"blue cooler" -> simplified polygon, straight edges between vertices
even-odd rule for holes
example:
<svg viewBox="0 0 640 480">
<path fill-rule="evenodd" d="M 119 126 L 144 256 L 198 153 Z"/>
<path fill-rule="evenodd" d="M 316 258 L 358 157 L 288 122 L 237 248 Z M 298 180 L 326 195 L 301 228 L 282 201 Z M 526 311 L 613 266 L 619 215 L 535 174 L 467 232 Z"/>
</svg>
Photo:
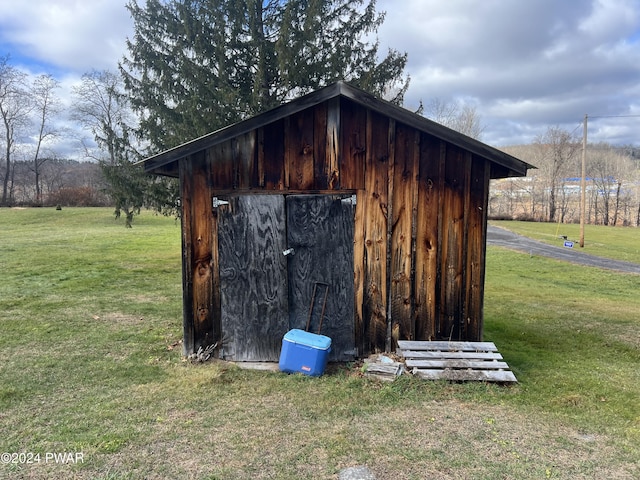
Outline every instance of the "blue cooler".
<svg viewBox="0 0 640 480">
<path fill-rule="evenodd" d="M 292 329 L 284 335 L 283 340 L 279 363 L 279 368 L 282 372 L 291 373 L 300 373 L 311 376 L 320 376 L 324 373 L 331 345 L 331 338 L 321 335 L 308 332 L 298 329 Z"/>
</svg>

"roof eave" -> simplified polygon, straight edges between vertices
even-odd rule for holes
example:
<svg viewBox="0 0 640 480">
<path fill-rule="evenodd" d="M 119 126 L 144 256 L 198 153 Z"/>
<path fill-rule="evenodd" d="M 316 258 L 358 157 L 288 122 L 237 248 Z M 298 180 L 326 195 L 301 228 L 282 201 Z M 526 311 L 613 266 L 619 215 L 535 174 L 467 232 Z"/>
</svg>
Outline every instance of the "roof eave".
<svg viewBox="0 0 640 480">
<path fill-rule="evenodd" d="M 381 99 L 341 81 L 340 81 L 253 117 L 218 130 L 147 158 L 141 162 L 146 172 L 172 176 L 178 170 L 171 164 L 196 153 L 265 125 L 289 116 L 334 97 L 343 96 L 358 104 L 385 114 L 399 122 L 407 124 L 493 162 L 505 168 L 509 176 L 526 176 L 528 168 L 536 168 L 504 152 L 403 108 Z"/>
</svg>

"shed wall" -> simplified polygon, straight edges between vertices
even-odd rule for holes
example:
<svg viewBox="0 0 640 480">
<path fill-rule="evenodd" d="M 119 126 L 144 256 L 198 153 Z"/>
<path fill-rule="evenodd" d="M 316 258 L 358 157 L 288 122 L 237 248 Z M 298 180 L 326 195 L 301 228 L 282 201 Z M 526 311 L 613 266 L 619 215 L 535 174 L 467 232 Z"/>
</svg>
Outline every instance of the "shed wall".
<svg viewBox="0 0 640 480">
<path fill-rule="evenodd" d="M 359 355 L 392 348 L 398 339 L 427 340 L 444 339 L 478 341 L 482 336 L 485 253 L 486 207 L 491 169 L 491 162 L 344 98 L 334 98 L 219 144 L 180 162 L 183 218 L 185 349 L 188 353 L 225 335 L 220 330 L 220 286 L 216 214 L 211 205 L 211 197 L 225 193 L 315 193 L 348 192 L 357 193 L 354 238 L 355 342 Z"/>
</svg>

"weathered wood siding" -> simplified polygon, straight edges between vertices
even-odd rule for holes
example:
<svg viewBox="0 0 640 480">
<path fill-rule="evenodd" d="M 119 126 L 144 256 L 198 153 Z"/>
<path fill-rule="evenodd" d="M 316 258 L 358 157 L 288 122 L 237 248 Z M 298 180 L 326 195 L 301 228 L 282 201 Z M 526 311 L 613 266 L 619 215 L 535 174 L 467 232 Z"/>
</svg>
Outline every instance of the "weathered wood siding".
<svg viewBox="0 0 640 480">
<path fill-rule="evenodd" d="M 370 111 L 366 120 L 366 140 L 365 181 L 364 190 L 358 192 L 356 219 L 355 228 L 357 232 L 355 250 L 356 278 L 359 282 L 356 291 L 356 329 L 359 353 L 364 354 L 384 347 L 387 336 L 387 306 L 388 302 L 387 273 L 387 261 L 389 248 L 388 237 L 388 168 L 390 164 L 390 147 L 389 138 L 395 129 L 395 124 L 386 117 Z"/>
<path fill-rule="evenodd" d="M 480 341 L 483 336 L 483 319 L 485 268 L 487 218 L 486 213 L 488 209 L 490 170 L 490 163 L 474 158 L 472 163 L 469 193 L 467 194 L 468 203 L 465 209 L 465 213 L 467 220 L 466 274 L 464 316 L 464 330 L 461 334 L 461 339 L 473 341 Z"/>
<path fill-rule="evenodd" d="M 389 194 L 392 200 L 390 237 L 391 241 L 390 250 L 391 261 L 390 280 L 390 293 L 389 298 L 391 327 L 393 343 L 389 346 L 395 350 L 395 343 L 399 339 L 415 339 L 415 325 L 412 314 L 415 303 L 412 297 L 412 286 L 415 279 L 414 270 L 414 233 L 417 229 L 415 212 L 417 207 L 414 200 L 414 193 L 417 189 L 419 150 L 419 132 L 409 128 L 399 123 L 396 128 L 392 193 Z"/>
<path fill-rule="evenodd" d="M 414 288 L 415 311 L 414 318 L 416 333 L 416 339 L 431 340 L 436 338 L 436 323 L 439 311 L 438 304 L 438 293 L 441 283 L 441 244 L 442 218 L 440 214 L 442 199 L 441 193 L 444 188 L 444 172 L 446 157 L 446 144 L 431 136 L 422 133 L 420 148 L 420 166 L 418 190 L 418 206 L 416 232 L 416 266 Z"/>
<path fill-rule="evenodd" d="M 185 351 L 216 338 L 231 326 L 220 326 L 220 294 L 222 282 L 217 254 L 217 218 L 211 207 L 211 197 L 230 193 L 329 194 L 357 193 L 353 238 L 353 340 L 360 355 L 393 347 L 398 340 L 430 340 L 443 339 L 477 341 L 482 339 L 485 256 L 486 210 L 492 162 L 345 98 L 331 99 L 214 146 L 181 162 L 180 172 L 183 206 Z"/>
<path fill-rule="evenodd" d="M 211 166 L 203 154 L 199 154 L 180 164 L 180 181 L 182 204 L 182 211 L 183 301 L 183 322 L 184 330 L 183 351 L 187 354 L 195 352 L 200 346 L 205 347 L 217 341 L 220 335 L 219 302 L 219 281 L 217 263 L 217 219 L 212 214 L 211 204 L 212 191 L 207 180 Z"/>
</svg>

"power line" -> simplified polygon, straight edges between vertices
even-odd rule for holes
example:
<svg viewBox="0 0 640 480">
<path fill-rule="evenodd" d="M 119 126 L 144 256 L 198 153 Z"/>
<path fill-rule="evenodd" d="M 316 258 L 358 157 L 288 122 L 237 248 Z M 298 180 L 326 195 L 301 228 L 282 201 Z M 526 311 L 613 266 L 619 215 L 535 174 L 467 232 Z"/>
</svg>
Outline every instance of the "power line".
<svg viewBox="0 0 640 480">
<path fill-rule="evenodd" d="M 598 118 L 636 118 L 640 117 L 640 113 L 639 115 L 588 115 L 589 119 Z"/>
<path fill-rule="evenodd" d="M 580 121 L 580 122 L 574 129 L 570 134 L 570 136 L 574 136 L 573 135 L 578 129 L 583 127 L 583 121 Z"/>
</svg>

